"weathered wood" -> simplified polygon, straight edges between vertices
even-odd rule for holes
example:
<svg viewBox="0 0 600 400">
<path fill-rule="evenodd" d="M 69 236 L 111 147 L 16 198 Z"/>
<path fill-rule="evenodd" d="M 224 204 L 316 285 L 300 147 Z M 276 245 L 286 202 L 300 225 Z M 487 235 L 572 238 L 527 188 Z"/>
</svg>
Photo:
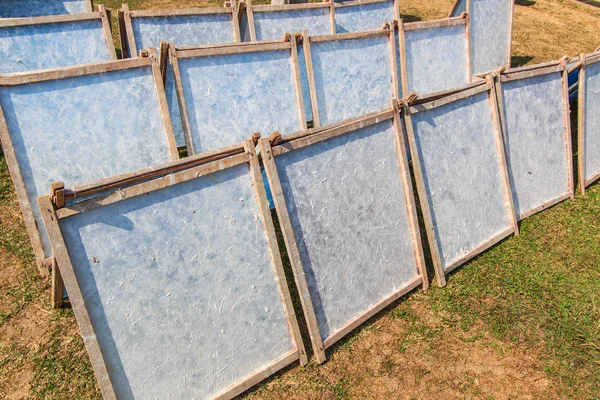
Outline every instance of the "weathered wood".
<svg viewBox="0 0 600 400">
<path fill-rule="evenodd" d="M 489 91 L 489 105 L 491 110 L 494 128 L 494 137 L 496 145 L 496 149 L 500 162 L 500 166 L 501 174 L 504 185 L 504 189 L 505 199 L 509 207 L 509 212 L 512 222 L 512 226 L 515 236 L 519 235 L 518 219 L 516 213 L 512 193 L 508 167 L 507 155 L 501 122 L 499 114 L 498 99 L 494 91 L 495 90 L 494 81 L 495 77 L 489 74 L 487 79 Z"/>
<path fill-rule="evenodd" d="M 103 398 L 109 400 L 116 400 L 116 396 L 114 388 L 107 370 L 105 361 L 102 353 L 87 309 L 67 250 L 53 205 L 49 196 L 42 196 L 37 199 L 38 205 L 47 231 L 52 245 L 53 253 L 57 263 L 60 267 L 60 272 L 65 285 L 68 292 L 73 311 L 76 317 L 82 337 L 98 382 Z"/>
<path fill-rule="evenodd" d="M 361 5 L 372 4 L 385 3 L 389 1 L 387 0 L 351 0 L 350 1 L 346 1 L 334 2 L 335 8 L 340 8 L 351 7 Z"/>
<path fill-rule="evenodd" d="M 277 5 L 273 4 L 265 5 L 251 5 L 253 12 L 272 12 L 285 11 L 302 10 L 313 9 L 328 8 L 332 5 L 330 1 L 322 1 L 324 2 L 305 3 L 289 4 Z"/>
<path fill-rule="evenodd" d="M 72 77 L 96 74 L 146 66 L 150 66 L 152 62 L 150 58 L 142 58 L 110 61 L 91 64 L 80 66 L 75 66 L 63 67 L 38 71 L 31 71 L 0 75 L 0 86 L 8 86 L 35 83 L 47 81 L 63 79 Z"/>
<path fill-rule="evenodd" d="M 277 145 L 272 147 L 271 151 L 274 156 L 279 155 L 327 140 L 355 130 L 367 127 L 389 119 L 393 118 L 393 110 L 387 109 L 379 112 L 373 116 L 365 118 L 361 118 L 356 120 L 351 123 L 343 123 L 337 124 L 330 128 L 321 130 L 311 134 L 298 137 L 291 141 L 282 142 Z"/>
<path fill-rule="evenodd" d="M 188 155 L 194 155 L 195 151 L 193 143 L 191 128 L 187 111 L 187 103 L 185 97 L 178 60 L 176 48 L 174 44 L 169 44 L 169 56 L 172 68 L 174 82 L 178 103 L 184 136 Z"/>
<path fill-rule="evenodd" d="M 55 257 L 51 257 L 52 268 L 51 274 L 52 296 L 52 304 L 54 309 L 62 308 L 64 304 L 64 292 L 65 288 L 64 283 L 60 274 L 60 271 Z"/>
<path fill-rule="evenodd" d="M 393 86 L 392 91 L 394 99 L 400 99 L 401 97 L 399 86 L 400 85 L 398 77 L 398 73 L 396 52 L 397 48 L 396 43 L 396 37 L 394 29 L 394 24 L 392 23 L 391 27 L 392 29 L 388 38 L 389 44 L 390 62 L 390 66 L 392 74 L 392 84 Z"/>
<path fill-rule="evenodd" d="M 205 15 L 224 14 L 231 14 L 235 7 L 204 7 L 202 8 L 187 8 L 165 9 L 134 10 L 129 12 L 132 18 L 141 17 L 160 17 L 183 16 Z"/>
<path fill-rule="evenodd" d="M 98 6 L 99 15 L 102 24 L 103 30 L 104 35 L 109 52 L 111 60 L 118 60 L 112 39 L 112 35 L 109 17 L 107 11 L 103 5 Z"/>
<path fill-rule="evenodd" d="M 123 187 L 122 183 L 117 187 L 117 191 L 107 193 L 67 206 L 56 211 L 59 219 L 63 219 L 78 214 L 89 211 L 127 199 L 139 196 L 184 182 L 198 177 L 207 175 L 248 162 L 248 154 L 242 153 L 181 170 L 180 168 L 169 174 L 149 181 L 139 183 L 133 186 Z"/>
<path fill-rule="evenodd" d="M 84 21 L 99 19 L 101 18 L 101 12 L 91 12 L 83 14 L 73 14 L 55 15 L 34 17 L 12 18 L 0 18 L 0 28 L 15 27 L 33 25 L 61 23 Z"/>
<path fill-rule="evenodd" d="M 569 94 L 568 73 L 567 69 L 568 63 L 568 58 L 563 58 L 561 64 L 563 68 L 562 75 L 562 82 L 563 108 L 564 112 L 563 119 L 564 123 L 565 145 L 567 160 L 568 179 L 569 191 L 572 197 L 574 197 L 575 191 L 573 163 L 572 148 L 572 137 L 571 126 Z M 583 105 L 579 106 L 583 108 Z"/>
<path fill-rule="evenodd" d="M 133 29 L 131 13 L 127 4 L 128 3 L 124 3 L 121 9 L 123 13 L 124 22 L 127 41 L 128 54 L 130 58 L 136 57 L 139 55 Z"/>
<path fill-rule="evenodd" d="M 403 24 L 403 29 L 406 31 L 429 29 L 442 27 L 446 27 L 462 25 L 467 25 L 467 18 L 466 14 L 463 16 L 443 19 L 424 21 L 412 22 Z"/>
<path fill-rule="evenodd" d="M 239 11 L 239 6 L 236 0 L 231 0 L 231 5 L 232 19 L 232 23 L 234 35 L 234 42 L 238 43 L 242 41 L 241 36 L 240 30 Z"/>
<path fill-rule="evenodd" d="M 424 111 L 429 110 L 467 98 L 483 92 L 491 90 L 491 84 L 487 82 L 483 85 L 477 85 L 474 87 L 464 90 L 455 93 L 445 97 L 437 98 L 428 102 L 416 104 L 410 107 L 410 113 L 413 114 Z"/>
<path fill-rule="evenodd" d="M 210 47 L 190 49 L 191 50 L 176 50 L 177 58 L 189 58 L 222 55 L 240 54 L 264 51 L 273 51 L 291 49 L 293 45 L 290 41 L 282 42 L 271 43 L 257 43 L 249 45 L 243 45 Z"/>
<path fill-rule="evenodd" d="M 310 96 L 311 101 L 311 105 L 313 120 L 313 125 L 316 127 L 320 127 L 320 122 L 318 102 L 314 72 L 313 62 L 312 60 L 311 43 L 312 37 L 309 37 L 307 30 L 303 30 L 302 34 L 303 42 L 303 47 L 305 58 L 306 70 Z"/>
<path fill-rule="evenodd" d="M 314 354 L 318 363 L 323 363 L 326 359 L 324 346 L 321 337 L 307 281 L 300 257 L 290 218 L 285 201 L 270 143 L 268 139 L 260 139 L 259 143 L 261 155 L 278 216 L 284 239 L 288 252 L 296 284 L 298 288 L 301 301 L 310 336 Z"/>
<path fill-rule="evenodd" d="M 253 139 L 245 142 L 246 151 L 249 156 L 250 173 L 252 178 L 265 233 L 270 251 L 270 256 L 285 309 L 287 321 L 297 350 L 297 356 L 300 360 L 301 365 L 306 365 L 308 360 L 304 345 L 299 328 L 290 293 L 286 282 L 286 278 L 280 254 L 276 235 L 270 211 L 263 180 Z"/>
<path fill-rule="evenodd" d="M 86 12 L 93 12 L 93 5 L 92 0 L 84 0 L 85 8 L 86 8 Z"/>
<path fill-rule="evenodd" d="M 431 211 L 428 200 L 428 194 L 425 185 L 423 170 L 421 164 L 409 107 L 405 104 L 403 107 L 403 113 L 410 147 L 410 151 L 413 158 L 413 165 L 415 180 L 420 203 L 426 230 L 426 234 L 430 248 L 436 279 L 440 288 L 446 285 L 445 273 L 442 262 L 440 246 L 436 234 Z"/>
<path fill-rule="evenodd" d="M 315 43 L 333 41 L 344 40 L 348 40 L 374 37 L 385 36 L 390 34 L 390 28 L 382 29 L 375 30 L 344 33 L 325 35 L 310 36 L 311 43 Z"/>
<path fill-rule="evenodd" d="M 298 54 L 297 43 L 296 38 L 292 38 L 291 43 L 292 43 L 291 54 L 292 69 L 294 86 L 295 88 L 297 105 L 298 109 L 298 113 L 300 124 L 302 129 L 307 129 L 307 119 L 302 87 L 301 74 L 298 58 Z"/>
<path fill-rule="evenodd" d="M 177 146 L 171 118 L 165 91 L 163 77 L 160 70 L 158 58 L 156 53 L 156 49 L 149 49 L 150 58 L 152 61 L 152 72 L 158 101 L 164 128 L 166 139 L 172 161 L 179 158 L 179 154 Z"/>
<path fill-rule="evenodd" d="M 251 0 L 247 0 L 245 1 L 246 5 L 246 9 L 248 24 L 249 33 L 250 37 L 250 42 L 254 43 L 255 42 L 257 41 L 256 37 L 255 24 L 253 10 L 253 8 Z"/>
<path fill-rule="evenodd" d="M 393 119 L 396 147 L 400 168 L 400 174 L 403 184 L 405 201 L 409 223 L 413 239 L 413 246 L 417 268 L 422 280 L 423 290 L 427 290 L 429 286 L 429 282 L 427 274 L 426 265 L 422 244 L 417 212 L 415 202 L 408 157 L 408 148 L 405 141 L 405 137 L 401 119 L 397 100 L 390 100 L 390 106 L 394 112 Z"/>
<path fill-rule="evenodd" d="M 584 111 L 586 99 L 585 93 L 586 89 L 586 71 L 585 66 L 579 71 L 578 84 L 578 162 L 578 177 L 580 192 L 584 196 L 586 188 L 585 171 L 585 113 Z M 581 54 L 579 62 L 584 63 L 586 58 L 586 54 Z"/>
<path fill-rule="evenodd" d="M 406 38 L 404 28 L 404 23 L 402 19 L 399 19 L 395 25 L 398 30 L 398 39 L 400 63 L 400 73 L 402 89 L 402 96 L 408 96 L 410 91 L 408 79 L 408 70 L 406 52 Z"/>
<path fill-rule="evenodd" d="M 514 72 L 510 70 L 504 71 L 500 76 L 501 82 L 507 82 L 515 80 L 524 79 L 553 73 L 558 72 L 562 72 L 565 68 L 565 66 L 561 64 L 553 66 L 540 68 L 531 69 L 519 72 Z"/>
</svg>

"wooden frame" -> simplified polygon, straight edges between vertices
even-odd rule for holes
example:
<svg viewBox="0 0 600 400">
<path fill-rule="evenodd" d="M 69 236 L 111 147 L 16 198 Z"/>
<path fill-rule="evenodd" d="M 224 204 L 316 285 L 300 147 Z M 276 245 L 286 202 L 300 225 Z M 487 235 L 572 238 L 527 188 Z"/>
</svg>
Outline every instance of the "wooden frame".
<svg viewBox="0 0 600 400">
<path fill-rule="evenodd" d="M 441 98 L 433 96 L 433 100 L 418 102 L 413 105 L 405 104 L 404 109 L 405 126 L 407 131 L 411 153 L 415 159 L 413 165 L 416 183 L 423 215 L 429 244 L 431 251 L 436 278 L 439 286 L 446 286 L 446 275 L 471 259 L 512 234 L 516 236 L 520 234 L 511 191 L 504 144 L 496 97 L 493 92 L 494 86 L 493 79 L 490 75 L 485 83 L 470 88 Z M 418 150 L 412 119 L 413 114 L 432 109 L 476 95 L 484 92 L 488 93 L 493 120 L 495 135 L 496 150 L 501 166 L 501 175 L 504 186 L 504 192 L 505 200 L 508 205 L 512 223 L 509 228 L 469 252 L 459 259 L 454 261 L 444 269 L 441 250 L 435 231 L 432 214 L 428 199 L 429 195 L 425 185 L 425 181 L 420 154 Z"/>
<path fill-rule="evenodd" d="M 399 110 L 392 99 L 391 103 L 394 107 L 374 113 L 370 115 L 336 124 L 324 129 L 311 130 L 285 136 L 276 144 L 265 138 L 259 140 L 260 150 L 269 185 L 271 189 L 279 221 L 290 260 L 308 328 L 314 353 L 318 364 L 326 360 L 325 350 L 392 303 L 421 284 L 425 291 L 428 287 L 428 282 L 421 240 L 408 163 L 406 143 L 402 131 Z M 395 133 L 396 149 L 399 160 L 402 183 L 405 189 L 405 203 L 413 238 L 413 244 L 417 266 L 418 278 L 414 279 L 406 286 L 374 305 L 362 315 L 352 320 L 343 327 L 329 336 L 326 340 L 322 340 L 307 280 L 304 271 L 279 177 L 275 159 L 279 155 L 321 142 L 350 132 L 382 122 L 388 120 L 392 120 Z"/>
<path fill-rule="evenodd" d="M 190 16 L 225 14 L 232 14 L 232 23 L 234 38 L 234 42 L 241 42 L 240 28 L 238 12 L 238 5 L 235 0 L 231 0 L 230 6 L 221 7 L 212 7 L 180 9 L 150 10 L 129 10 L 128 4 L 124 3 L 118 13 L 122 49 L 126 50 L 128 57 L 137 56 L 140 50 L 136 44 L 132 21 L 135 18 L 167 17 Z"/>
<path fill-rule="evenodd" d="M 580 192 L 584 196 L 587 187 L 599 179 L 600 179 L 600 172 L 587 179 L 585 177 L 585 121 L 585 114 L 584 110 L 586 98 L 585 92 L 586 88 L 586 66 L 600 62 L 600 53 L 597 48 L 596 52 L 588 54 L 581 54 L 579 64 L 580 71 L 578 85 L 579 86 L 578 93 L 578 181 Z"/>
<path fill-rule="evenodd" d="M 306 10 L 326 8 L 330 9 L 330 23 L 331 33 L 335 34 L 335 17 L 334 0 L 324 0 L 321 2 L 274 5 L 266 5 L 262 4 L 258 5 L 253 5 L 250 0 L 245 0 L 248 23 L 248 29 L 250 37 L 250 42 L 257 42 L 254 15 L 255 12 L 278 12 L 300 10 Z"/>
<path fill-rule="evenodd" d="M 284 50 L 289 50 L 291 59 L 293 76 L 293 81 L 296 92 L 296 99 L 299 118 L 302 129 L 307 129 L 307 124 L 304 105 L 296 39 L 290 35 L 286 35 L 283 42 L 249 42 L 241 44 L 229 44 L 214 46 L 188 47 L 179 48 L 172 44 L 169 45 L 169 55 L 170 61 L 173 71 L 175 86 L 180 112 L 186 145 L 189 155 L 196 154 L 193 143 L 191 130 L 179 64 L 179 59 L 203 57 L 222 55 L 227 55 Z"/>
<path fill-rule="evenodd" d="M 408 77 L 408 65 L 406 55 L 406 40 L 405 31 L 411 31 L 465 25 L 465 31 L 467 48 L 466 53 L 467 67 L 467 83 L 472 82 L 470 46 L 469 18 L 467 13 L 462 13 L 460 17 L 456 17 L 427 21 L 422 21 L 406 23 L 401 19 L 397 20 L 395 25 L 398 30 L 398 41 L 401 71 L 400 71 L 402 91 L 406 97 L 410 92 Z"/>
<path fill-rule="evenodd" d="M 21 85 L 103 73 L 142 67 L 151 66 L 159 105 L 171 158 L 175 160 L 179 158 L 161 77 L 155 52 L 151 51 L 146 57 L 124 60 L 112 61 L 81 66 L 59 68 L 40 71 L 16 73 L 0 76 L 0 86 L 8 86 Z M 47 276 L 52 264 L 51 260 L 46 259 L 30 202 L 29 202 L 25 185 L 4 114 L 0 108 L 0 137 L 10 174 L 16 190 L 25 223 L 35 255 L 39 271 L 43 276 Z M 58 307 L 62 305 L 62 290 L 60 296 L 53 296 L 53 304 Z M 60 285 L 60 276 L 52 269 L 53 285 Z M 53 292 L 58 295 L 58 290 Z"/>
<path fill-rule="evenodd" d="M 100 20 L 102 25 L 104 36 L 110 57 L 111 60 L 117 60 L 117 57 L 112 38 L 110 27 L 110 23 L 106 9 L 103 5 L 98 5 L 98 12 L 91 11 L 83 14 L 74 14 L 54 15 L 37 17 L 11 18 L 0 19 L 0 28 L 19 27 L 23 26 L 49 24 L 76 22 L 94 20 Z M 87 0 L 85 4 L 89 3 L 91 7 L 91 0 Z"/>
<path fill-rule="evenodd" d="M 391 25 L 387 25 L 379 30 L 365 31 L 340 34 L 309 36 L 305 29 L 302 33 L 303 47 L 305 58 L 307 72 L 307 76 L 312 110 L 314 127 L 319 128 L 321 124 L 319 113 L 317 94 L 312 56 L 311 43 L 317 43 L 328 42 L 386 36 L 388 37 L 391 76 L 392 80 L 392 97 L 396 99 L 400 97 L 399 91 L 396 52 L 396 47 L 394 30 Z"/>
<path fill-rule="evenodd" d="M 226 389 L 213 398 L 218 399 L 230 399 L 240 394 L 284 367 L 298 360 L 303 366 L 308 362 L 305 349 L 297 322 L 289 290 L 287 286 L 281 257 L 261 175 L 260 167 L 253 140 L 251 139 L 237 146 L 239 153 L 219 158 L 203 155 L 202 159 L 197 158 L 198 164 L 192 166 L 184 159 L 171 164 L 170 168 L 162 166 L 164 172 L 168 171 L 169 175 L 159 177 L 155 176 L 153 180 L 144 181 L 132 186 L 126 186 L 131 182 L 114 180 L 115 187 L 122 185 L 117 193 L 110 193 L 62 208 L 58 208 L 50 196 L 38 196 L 38 203 L 51 240 L 55 261 L 60 267 L 64 282 L 69 294 L 75 315 L 104 399 L 116 399 L 116 394 L 85 303 L 59 224 L 60 220 L 95 209 L 156 191 L 207 175 L 243 164 L 249 164 L 250 173 L 270 254 L 270 258 L 278 285 L 291 336 L 295 349 L 276 360 L 266 367 Z M 91 185 L 98 188 L 103 186 L 102 181 Z"/>
<path fill-rule="evenodd" d="M 568 176 L 568 185 L 569 189 L 567 193 L 550 200 L 529 211 L 517 215 L 517 220 L 520 221 L 557 204 L 567 199 L 574 197 L 574 186 L 572 152 L 569 96 L 568 79 L 568 57 L 565 57 L 559 61 L 556 61 L 510 69 L 505 70 L 495 78 L 494 90 L 499 112 L 503 138 L 506 155 L 506 135 L 508 130 L 504 105 L 504 101 L 502 89 L 502 83 L 507 82 L 555 73 L 561 73 L 564 117 L 564 124 L 565 146 Z"/>
</svg>

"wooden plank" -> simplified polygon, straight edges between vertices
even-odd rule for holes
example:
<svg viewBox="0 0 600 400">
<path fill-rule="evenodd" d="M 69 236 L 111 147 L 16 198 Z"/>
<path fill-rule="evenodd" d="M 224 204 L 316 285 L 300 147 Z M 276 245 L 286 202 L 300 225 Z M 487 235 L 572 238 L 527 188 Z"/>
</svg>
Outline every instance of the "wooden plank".
<svg viewBox="0 0 600 400">
<path fill-rule="evenodd" d="M 471 46 L 471 36 L 470 32 L 471 26 L 470 19 L 470 15 L 466 13 L 463 13 L 466 23 L 465 31 L 466 45 L 466 67 L 468 79 L 467 80 L 470 84 L 473 80 L 472 61 L 471 50 L 470 52 Z"/>
<path fill-rule="evenodd" d="M 231 3 L 232 23 L 234 35 L 234 42 L 238 43 L 242 41 L 241 36 L 240 30 L 239 11 L 239 5 L 238 5 L 236 0 L 231 0 Z"/>
<path fill-rule="evenodd" d="M 303 47 L 305 58 L 306 70 L 310 96 L 311 102 L 311 106 L 313 118 L 313 125 L 316 127 L 321 127 L 320 120 L 318 102 L 314 72 L 313 62 L 312 60 L 311 43 L 312 37 L 309 37 L 307 30 L 303 30 L 302 34 L 303 42 Z"/>
<path fill-rule="evenodd" d="M 409 293 L 423 283 L 422 277 L 417 277 L 410 281 L 407 286 L 397 291 L 388 297 L 382 300 L 373 306 L 363 314 L 351 321 L 342 328 L 330 335 L 324 342 L 324 346 L 326 349 L 330 347 L 371 318 L 394 302 L 403 296 Z"/>
<path fill-rule="evenodd" d="M 347 131 L 358 129 L 366 124 L 370 124 L 369 120 L 374 119 L 377 123 L 392 117 L 392 111 L 389 109 L 385 109 L 367 114 L 357 117 L 347 119 L 337 123 L 332 123 L 318 127 L 304 130 L 281 136 L 281 143 L 289 142 L 297 139 L 316 134 L 332 129 L 348 129 Z"/>
<path fill-rule="evenodd" d="M 357 39 L 374 37 L 385 36 L 389 34 L 390 30 L 389 27 L 385 29 L 381 29 L 375 30 L 344 33 L 325 35 L 310 36 L 311 43 L 316 43 L 333 41 Z"/>
<path fill-rule="evenodd" d="M 48 233 L 52 247 L 54 256 L 60 268 L 60 272 L 69 295 L 72 308 L 79 326 L 80 331 L 100 388 L 103 398 L 109 400 L 116 400 L 116 394 L 112 383 L 87 309 L 67 250 L 53 205 L 49 196 L 42 196 L 37 199 L 38 204 L 44 224 Z"/>
<path fill-rule="evenodd" d="M 253 7 L 251 1 L 252 0 L 246 0 L 246 9 L 248 22 L 248 26 L 250 38 L 250 41 L 254 43 L 255 42 L 257 41 L 256 36 L 255 24 L 253 11 Z"/>
<path fill-rule="evenodd" d="M 335 14 L 335 0 L 331 0 L 329 1 L 330 7 L 329 11 L 330 21 L 330 31 L 331 35 L 336 34 L 337 28 L 337 26 Z"/>
<path fill-rule="evenodd" d="M 416 208 L 408 158 L 408 149 L 405 141 L 405 137 L 397 101 L 391 100 L 390 105 L 394 112 L 393 121 L 396 147 L 400 168 L 400 174 L 404 190 L 405 203 L 413 241 L 413 245 L 416 263 L 418 272 L 422 280 L 423 290 L 427 290 L 429 285 L 424 254 L 421 239 L 421 235 L 418 220 L 418 216 Z"/>
<path fill-rule="evenodd" d="M 121 58 L 129 58 L 130 56 L 128 46 L 128 42 L 126 26 L 125 21 L 125 15 L 123 10 L 119 8 L 118 13 L 119 37 L 121 45 Z"/>
<path fill-rule="evenodd" d="M 131 198 L 143 195 L 193 179 L 210 174 L 242 164 L 248 162 L 248 155 L 245 153 L 235 155 L 203 164 L 191 168 L 181 169 L 164 176 L 148 181 L 142 182 L 132 186 L 123 187 L 123 184 L 117 187 L 117 190 L 94 197 L 65 207 L 57 210 L 58 219 L 62 219 L 93 210 Z"/>
<path fill-rule="evenodd" d="M 336 9 L 337 8 L 341 8 L 352 7 L 362 5 L 372 4 L 385 3 L 389 1 L 387 0 L 353 0 L 349 1 L 341 1 L 337 2 L 337 0 L 334 4 Z"/>
<path fill-rule="evenodd" d="M 510 10 L 509 33 L 508 42 L 507 57 L 506 66 L 511 66 L 512 62 L 512 44 L 513 40 L 514 22 L 514 4 L 516 0 L 510 0 Z"/>
<path fill-rule="evenodd" d="M 401 95 L 399 91 L 398 71 L 397 67 L 396 48 L 396 38 L 394 29 L 394 25 L 392 22 L 390 33 L 388 37 L 389 48 L 390 58 L 390 69 L 392 73 L 392 86 L 393 84 L 392 93 L 394 99 L 400 99 Z"/>
<path fill-rule="evenodd" d="M 177 59 L 225 55 L 240 54 L 256 52 L 286 50 L 291 49 L 293 45 L 289 40 L 285 42 L 267 43 L 257 43 L 250 45 L 224 46 L 201 48 L 186 50 L 177 50 Z"/>
<path fill-rule="evenodd" d="M 119 187 L 134 184 L 155 178 L 184 169 L 189 168 L 235 155 L 240 154 L 244 152 L 244 147 L 242 143 L 233 145 L 191 156 L 154 167 L 144 169 L 107 178 L 93 182 L 76 186 L 70 189 L 65 190 L 65 198 L 67 202 L 78 198 L 82 198 L 115 189 Z"/>
<path fill-rule="evenodd" d="M 413 114 L 420 112 L 429 110 L 443 106 L 475 95 L 483 92 L 491 90 L 491 84 L 487 82 L 483 85 L 477 85 L 471 88 L 457 92 L 448 96 L 439 98 L 425 103 L 420 103 L 410 107 L 410 113 Z"/>
<path fill-rule="evenodd" d="M 285 4 L 277 5 L 279 4 L 270 4 L 252 5 L 252 12 L 278 12 L 283 11 L 306 10 L 312 9 L 331 8 L 331 1 L 322 1 L 324 2 L 307 3 Z"/>
<path fill-rule="evenodd" d="M 585 63 L 587 64 L 594 63 L 600 61 L 600 52 L 597 52 L 600 50 L 596 50 L 595 52 L 590 54 L 585 57 Z"/>
<path fill-rule="evenodd" d="M 212 398 L 215 400 L 229 400 L 241 394 L 252 387 L 298 359 L 297 352 L 293 351 L 281 357 L 266 367 L 257 372 L 256 373 L 222 392 L 214 397 Z"/>
<path fill-rule="evenodd" d="M 99 5 L 98 8 L 101 21 L 106 42 L 109 52 L 111 60 L 118 60 L 116 53 L 114 45 L 112 38 L 112 33 L 107 11 L 103 5 Z"/>
<path fill-rule="evenodd" d="M 292 338 L 297 350 L 297 356 L 300 360 L 301 365 L 306 365 L 308 360 L 303 341 L 302 339 L 287 282 L 280 254 L 276 235 L 270 211 L 260 167 L 256 153 L 254 141 L 251 139 L 245 142 L 246 151 L 249 156 L 249 160 L 250 172 L 252 179 L 262 220 L 265 233 L 270 251 L 270 255 L 280 292 Z"/>
<path fill-rule="evenodd" d="M 422 30 L 427 29 L 431 29 L 443 27 L 448 27 L 462 25 L 467 25 L 467 18 L 465 12 L 464 16 L 443 19 L 405 23 L 403 25 L 403 29 L 406 31 Z"/>
<path fill-rule="evenodd" d="M 166 139 L 172 161 L 179 158 L 179 154 L 177 146 L 171 118 L 165 91 L 163 79 L 160 69 L 156 49 L 153 48 L 148 50 L 150 55 L 149 57 L 152 61 L 152 72 L 158 101 L 166 137 Z"/>
<path fill-rule="evenodd" d="M 585 114 L 584 110 L 586 98 L 585 94 L 586 88 L 586 69 L 584 65 L 579 74 L 578 102 L 578 177 L 580 192 L 584 196 L 586 188 L 585 175 Z M 580 59 L 583 63 L 586 57 L 583 53 Z"/>
<path fill-rule="evenodd" d="M 0 18 L 0 28 L 16 27 L 32 25 L 50 24 L 59 23 L 78 22 L 99 19 L 101 18 L 101 12 L 88 12 L 90 13 L 78 14 L 73 14 L 55 15 L 35 17 L 11 18 Z"/>
<path fill-rule="evenodd" d="M 550 62 L 546 62 L 537 64 L 527 65 L 519 67 L 510 68 L 506 68 L 501 72 L 506 73 L 512 73 L 521 72 L 540 69 L 543 68 L 551 67 L 560 65 L 560 61 L 548 61 Z"/>
<path fill-rule="evenodd" d="M 93 5 L 92 0 L 84 0 L 85 8 L 86 8 L 86 12 L 93 12 Z"/>
<path fill-rule="evenodd" d="M 173 76 L 178 103 L 184 136 L 188 155 L 196 155 L 193 143 L 191 128 L 187 111 L 187 104 L 185 98 L 177 54 L 174 44 L 169 44 L 169 56 L 172 68 Z"/>
<path fill-rule="evenodd" d="M 323 343 L 321 337 L 311 296 L 308 287 L 307 279 L 301 261 L 300 256 L 283 193 L 270 143 L 268 139 L 264 138 L 259 140 L 260 150 L 264 166 L 272 194 L 287 250 L 288 250 L 290 261 L 299 293 L 315 357 L 318 363 L 323 363 L 326 359 Z"/>
<path fill-rule="evenodd" d="M 65 291 L 64 283 L 60 274 L 60 271 L 55 257 L 52 257 L 51 259 L 52 267 L 51 276 L 52 304 L 55 309 L 62 308 L 64 304 L 64 289 Z"/>
<path fill-rule="evenodd" d="M 125 2 L 122 6 L 122 8 L 126 33 L 128 53 L 130 58 L 139 56 L 133 28 L 132 24 L 131 13 L 127 4 Z"/>
<path fill-rule="evenodd" d="M 440 246 L 438 241 L 433 222 L 432 214 L 428 199 L 428 193 L 426 188 L 422 166 L 417 145 L 409 107 L 405 104 L 402 109 L 410 147 L 410 151 L 413 158 L 413 166 L 415 179 L 422 212 L 426 229 L 426 233 L 431 253 L 436 279 L 440 288 L 446 285 L 445 273 L 442 262 Z"/>
<path fill-rule="evenodd" d="M 584 184 L 586 187 L 590 185 L 599 179 L 600 179 L 600 172 L 597 173 L 592 176 L 592 177 L 585 180 Z"/>
<path fill-rule="evenodd" d="M 187 8 L 165 9 L 134 10 L 130 12 L 131 18 L 167 17 L 182 16 L 216 15 L 223 14 L 231 14 L 235 7 L 204 7 L 202 8 Z"/>
<path fill-rule="evenodd" d="M 160 44 L 158 57 L 159 63 L 160 72 L 162 77 L 163 87 L 167 88 L 166 87 L 167 70 L 169 62 L 169 43 L 161 40 Z"/>
<path fill-rule="evenodd" d="M 562 63 L 563 68 L 562 75 L 562 84 L 563 106 L 564 114 L 563 118 L 564 124 L 565 148 L 567 159 L 568 182 L 570 195 L 574 198 L 575 191 L 575 187 L 573 173 L 572 141 L 570 110 L 569 94 L 568 73 L 567 68 L 568 58 L 563 58 Z"/>
<path fill-rule="evenodd" d="M 42 276 L 49 276 L 48 266 L 44 265 L 45 256 L 44 251 L 39 233 L 37 229 L 37 225 L 33 215 L 32 206 L 29 201 L 26 188 L 18 162 L 3 110 L 0 106 L 0 141 L 6 161 L 11 179 L 14 184 L 23 218 L 36 260 L 37 267 Z"/>
<path fill-rule="evenodd" d="M 489 74 L 487 79 L 489 90 L 489 105 L 491 110 L 494 127 L 494 137 L 496 144 L 496 148 L 500 163 L 501 176 L 504 184 L 504 192 L 506 201 L 508 204 L 508 212 L 511 217 L 512 223 L 512 228 L 516 237 L 519 235 L 519 228 L 514 204 L 508 168 L 507 155 L 500 117 L 496 94 L 494 92 L 494 84 L 493 80 L 496 78 Z"/>
<path fill-rule="evenodd" d="M 418 97 L 411 105 L 415 105 L 427 103 L 431 101 L 440 99 L 458 93 L 465 91 L 465 90 L 481 86 L 486 84 L 486 80 L 475 76 L 472 82 L 460 88 L 456 89 L 452 89 L 436 92 L 426 95 L 422 97 Z"/>
<path fill-rule="evenodd" d="M 302 130 L 307 129 L 307 122 L 305 106 L 302 86 L 301 75 L 298 57 L 297 40 L 294 36 L 291 40 L 292 45 L 291 52 L 291 57 L 293 80 L 296 94 L 296 98 L 298 110 L 298 114 L 300 123 Z"/>
<path fill-rule="evenodd" d="M 400 72 L 401 78 L 402 92 L 403 96 L 407 97 L 410 91 L 408 73 L 406 49 L 406 38 L 404 28 L 404 23 L 402 19 L 399 19 L 396 25 L 398 30 L 398 42 L 399 48 L 400 66 L 401 70 Z"/>
<path fill-rule="evenodd" d="M 118 60 L 96 63 L 80 66 L 63 67 L 38 71 L 31 71 L 0 75 L 0 86 L 7 86 L 27 84 L 68 78 L 109 72 L 146 66 L 150 66 L 152 62 L 147 56 L 141 58 L 137 58 L 122 60 Z"/>
<path fill-rule="evenodd" d="M 389 119 L 393 118 L 393 109 L 387 109 L 381 111 L 370 117 L 357 119 L 351 123 L 346 123 L 344 122 L 334 125 L 330 128 L 326 129 L 307 135 L 302 136 L 297 138 L 292 141 L 283 142 L 275 146 L 271 149 L 273 155 L 276 156 L 311 145 L 342 135 L 351 131 L 367 127 Z"/>
<path fill-rule="evenodd" d="M 555 66 L 535 69 L 519 72 L 504 71 L 500 76 L 501 82 L 507 82 L 515 80 L 524 79 L 544 75 L 562 71 L 566 67 L 560 64 Z"/>
</svg>

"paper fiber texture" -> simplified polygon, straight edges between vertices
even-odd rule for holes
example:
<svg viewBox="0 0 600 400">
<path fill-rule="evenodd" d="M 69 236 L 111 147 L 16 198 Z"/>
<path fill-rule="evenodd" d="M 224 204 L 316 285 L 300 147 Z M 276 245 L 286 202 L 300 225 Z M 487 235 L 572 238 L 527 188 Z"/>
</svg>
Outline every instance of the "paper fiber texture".
<svg viewBox="0 0 600 400">
<path fill-rule="evenodd" d="M 338 7 L 335 9 L 336 29 L 336 33 L 344 33 L 380 29 L 385 22 L 390 23 L 396 18 L 394 10 L 395 5 L 394 1 L 386 1 L 384 2 L 365 4 L 358 4 L 347 7 Z"/>
<path fill-rule="evenodd" d="M 31 17 L 52 15 L 65 14 L 75 14 L 87 12 L 84 0 L 2 0 L 0 3 L 0 18 L 8 18 Z"/>
</svg>

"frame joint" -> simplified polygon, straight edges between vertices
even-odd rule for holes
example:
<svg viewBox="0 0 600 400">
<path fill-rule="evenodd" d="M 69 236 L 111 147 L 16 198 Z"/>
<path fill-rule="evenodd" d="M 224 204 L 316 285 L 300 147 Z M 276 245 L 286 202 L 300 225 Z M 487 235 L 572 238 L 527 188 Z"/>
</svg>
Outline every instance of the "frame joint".
<svg viewBox="0 0 600 400">
<path fill-rule="evenodd" d="M 65 207 L 65 189 L 64 182 L 55 182 L 50 185 L 50 193 L 52 201 L 54 205 L 57 209 Z"/>
</svg>

